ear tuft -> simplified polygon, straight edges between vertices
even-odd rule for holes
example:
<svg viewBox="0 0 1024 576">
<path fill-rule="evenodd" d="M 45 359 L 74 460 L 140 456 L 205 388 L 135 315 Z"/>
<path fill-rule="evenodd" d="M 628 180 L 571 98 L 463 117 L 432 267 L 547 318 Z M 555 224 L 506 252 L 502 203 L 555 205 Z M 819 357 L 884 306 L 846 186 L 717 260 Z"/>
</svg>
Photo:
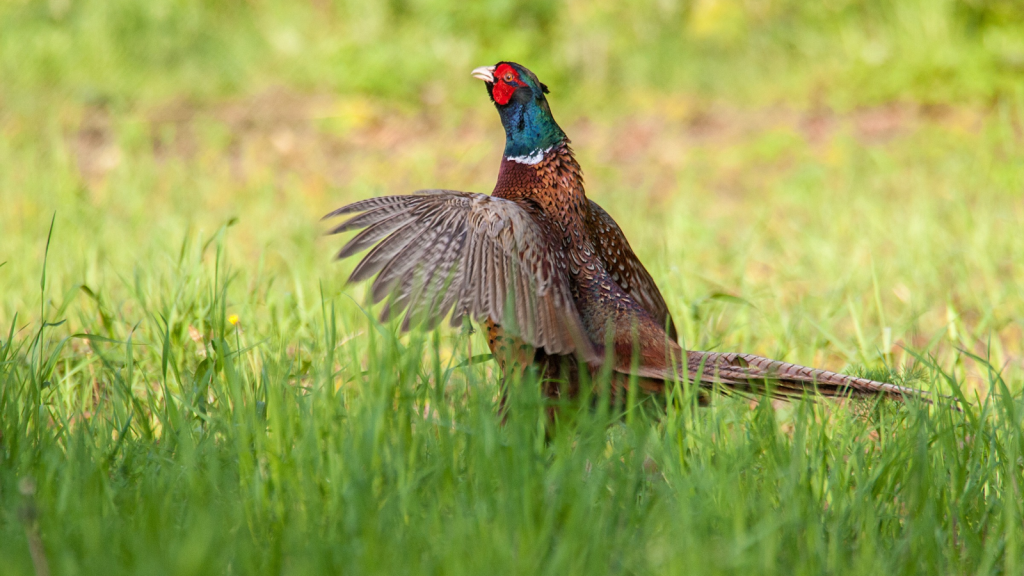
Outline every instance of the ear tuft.
<svg viewBox="0 0 1024 576">
<path fill-rule="evenodd" d="M 544 94 L 548 94 L 549 93 L 549 89 L 544 83 L 540 83 L 540 86 Z"/>
</svg>

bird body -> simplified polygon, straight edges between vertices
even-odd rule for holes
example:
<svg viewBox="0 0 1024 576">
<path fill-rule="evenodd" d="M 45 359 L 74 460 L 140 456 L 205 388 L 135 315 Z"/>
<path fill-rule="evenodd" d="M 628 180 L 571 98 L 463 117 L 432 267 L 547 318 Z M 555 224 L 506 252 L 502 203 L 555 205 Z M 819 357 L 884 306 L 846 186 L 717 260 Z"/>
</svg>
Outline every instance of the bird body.
<svg viewBox="0 0 1024 576">
<path fill-rule="evenodd" d="M 586 336 L 595 350 L 603 354 L 602 345 L 610 340 L 616 369 L 627 375 L 633 355 L 638 353 L 640 365 L 664 367 L 672 363 L 667 354 L 674 351 L 679 359 L 679 348 L 666 333 L 664 319 L 659 321 L 609 273 L 609 265 L 617 258 L 630 267 L 646 272 L 630 249 L 627 254 L 608 253 L 592 223 L 600 218 L 599 207 L 585 197 L 581 171 L 567 140 L 542 152 L 535 164 L 503 158 L 492 196 L 535 205 L 548 217 L 559 251 L 564 254 L 563 271 L 567 276 L 570 290 Z M 526 343 L 516 339 L 501 347 L 500 338 L 508 339 L 496 322 L 488 320 L 488 341 L 494 355 L 505 370 L 522 362 L 522 349 Z M 548 380 L 557 380 L 563 371 L 571 373 L 578 361 L 574 355 L 551 355 L 542 352 L 535 360 Z M 628 244 L 617 226 L 606 235 L 620 241 L 628 249 Z M 663 303 L 660 293 L 652 283 L 654 298 Z M 559 395 L 560 389 L 549 387 L 551 395 Z M 577 384 L 570 383 L 569 388 L 575 392 Z"/>
<path fill-rule="evenodd" d="M 552 397 L 576 396 L 580 391 L 581 369 L 593 374 L 610 364 L 613 388 L 619 398 L 631 381 L 650 392 L 663 391 L 665 384 L 686 378 L 706 388 L 722 385 L 723 389 L 788 396 L 817 392 L 827 395 L 921 395 L 914 389 L 800 366 L 746 354 L 685 351 L 676 342 L 675 327 L 661 293 L 611 216 L 585 195 L 582 173 L 565 134 L 554 120 L 545 97 L 547 89 L 533 73 L 518 64 L 505 62 L 474 70 L 473 76 L 484 80 L 506 131 L 506 146 L 492 195 L 439 190 L 365 200 L 340 208 L 326 217 L 357 213 L 331 232 L 362 229 L 338 254 L 341 259 L 376 244 L 351 274 L 351 282 L 376 276 L 371 289 L 374 301 L 388 300 L 381 317 L 385 319 L 404 312 L 403 329 L 419 322 L 431 327 L 448 314 L 456 327 L 469 317 L 485 324 L 489 347 L 507 376 L 533 365 L 543 379 L 544 393 Z"/>
</svg>

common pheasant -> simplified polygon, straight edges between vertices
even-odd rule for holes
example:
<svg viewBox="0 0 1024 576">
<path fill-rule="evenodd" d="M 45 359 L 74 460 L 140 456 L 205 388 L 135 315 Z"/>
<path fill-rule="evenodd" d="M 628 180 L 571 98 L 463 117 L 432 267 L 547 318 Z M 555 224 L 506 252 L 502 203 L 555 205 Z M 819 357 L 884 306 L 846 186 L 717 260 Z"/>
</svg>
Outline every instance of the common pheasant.
<svg viewBox="0 0 1024 576">
<path fill-rule="evenodd" d="M 506 145 L 492 195 L 445 190 L 422 190 L 414 194 L 372 198 L 344 206 L 324 218 L 356 214 L 332 230 L 332 234 L 361 229 L 338 253 L 339 260 L 374 246 L 351 273 L 350 283 L 376 277 L 371 288 L 374 303 L 387 299 L 381 321 L 405 312 L 402 329 L 421 324 L 431 329 L 451 311 L 451 325 L 460 327 L 467 317 L 485 324 L 490 349 L 507 377 L 533 364 L 549 397 L 575 397 L 580 391 L 582 369 L 593 375 L 610 362 L 613 390 L 619 398 L 633 380 L 645 391 L 661 392 L 667 383 L 687 379 L 705 389 L 791 396 L 817 392 L 826 396 L 864 395 L 923 396 L 915 389 L 739 353 L 684 351 L 676 342 L 676 330 L 663 296 L 612 217 L 585 195 L 582 174 L 566 135 L 554 120 L 546 98 L 549 89 L 528 69 L 511 61 L 472 70 L 472 76 L 484 81 L 506 132 Z"/>
</svg>

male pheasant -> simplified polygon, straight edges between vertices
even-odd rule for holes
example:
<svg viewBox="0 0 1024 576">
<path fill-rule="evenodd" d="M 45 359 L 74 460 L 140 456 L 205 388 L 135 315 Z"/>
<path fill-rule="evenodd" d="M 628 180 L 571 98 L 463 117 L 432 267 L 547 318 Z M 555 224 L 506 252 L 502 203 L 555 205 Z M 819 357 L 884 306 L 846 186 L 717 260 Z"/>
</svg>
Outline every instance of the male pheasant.
<svg viewBox="0 0 1024 576">
<path fill-rule="evenodd" d="M 863 395 L 907 396 L 924 394 L 914 389 L 738 353 L 685 351 L 677 344 L 674 324 L 660 291 L 611 216 L 585 195 L 582 176 L 568 138 L 554 119 L 545 96 L 548 90 L 531 71 L 513 62 L 473 69 L 472 75 L 484 81 L 506 131 L 506 145 L 492 195 L 444 190 L 423 190 L 411 195 L 385 196 L 348 204 L 324 217 L 356 214 L 330 233 L 363 229 L 338 252 L 339 260 L 374 246 L 352 272 L 350 282 L 376 277 L 371 288 L 374 302 L 388 298 L 381 320 L 404 312 L 403 330 L 420 323 L 432 328 L 451 311 L 451 325 L 460 327 L 467 316 L 486 325 L 489 345 L 506 376 L 531 364 L 543 378 L 545 395 L 570 398 L 580 393 L 580 368 L 594 374 L 609 362 L 614 390 L 621 394 L 633 379 L 646 391 L 658 392 L 674 380 L 689 379 L 702 387 L 790 396 L 816 392 L 828 396 Z"/>
</svg>

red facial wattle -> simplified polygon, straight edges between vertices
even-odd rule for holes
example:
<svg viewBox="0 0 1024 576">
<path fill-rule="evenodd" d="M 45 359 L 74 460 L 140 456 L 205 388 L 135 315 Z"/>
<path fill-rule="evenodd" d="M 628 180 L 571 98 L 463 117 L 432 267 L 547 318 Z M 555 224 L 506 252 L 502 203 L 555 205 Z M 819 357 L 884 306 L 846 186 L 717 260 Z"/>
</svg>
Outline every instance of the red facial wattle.
<svg viewBox="0 0 1024 576">
<path fill-rule="evenodd" d="M 504 105 L 508 103 L 517 88 L 526 86 L 526 84 L 520 80 L 518 72 L 511 66 L 507 64 L 502 64 L 495 69 L 493 73 L 494 81 L 492 93 L 495 102 L 500 105 Z"/>
</svg>

